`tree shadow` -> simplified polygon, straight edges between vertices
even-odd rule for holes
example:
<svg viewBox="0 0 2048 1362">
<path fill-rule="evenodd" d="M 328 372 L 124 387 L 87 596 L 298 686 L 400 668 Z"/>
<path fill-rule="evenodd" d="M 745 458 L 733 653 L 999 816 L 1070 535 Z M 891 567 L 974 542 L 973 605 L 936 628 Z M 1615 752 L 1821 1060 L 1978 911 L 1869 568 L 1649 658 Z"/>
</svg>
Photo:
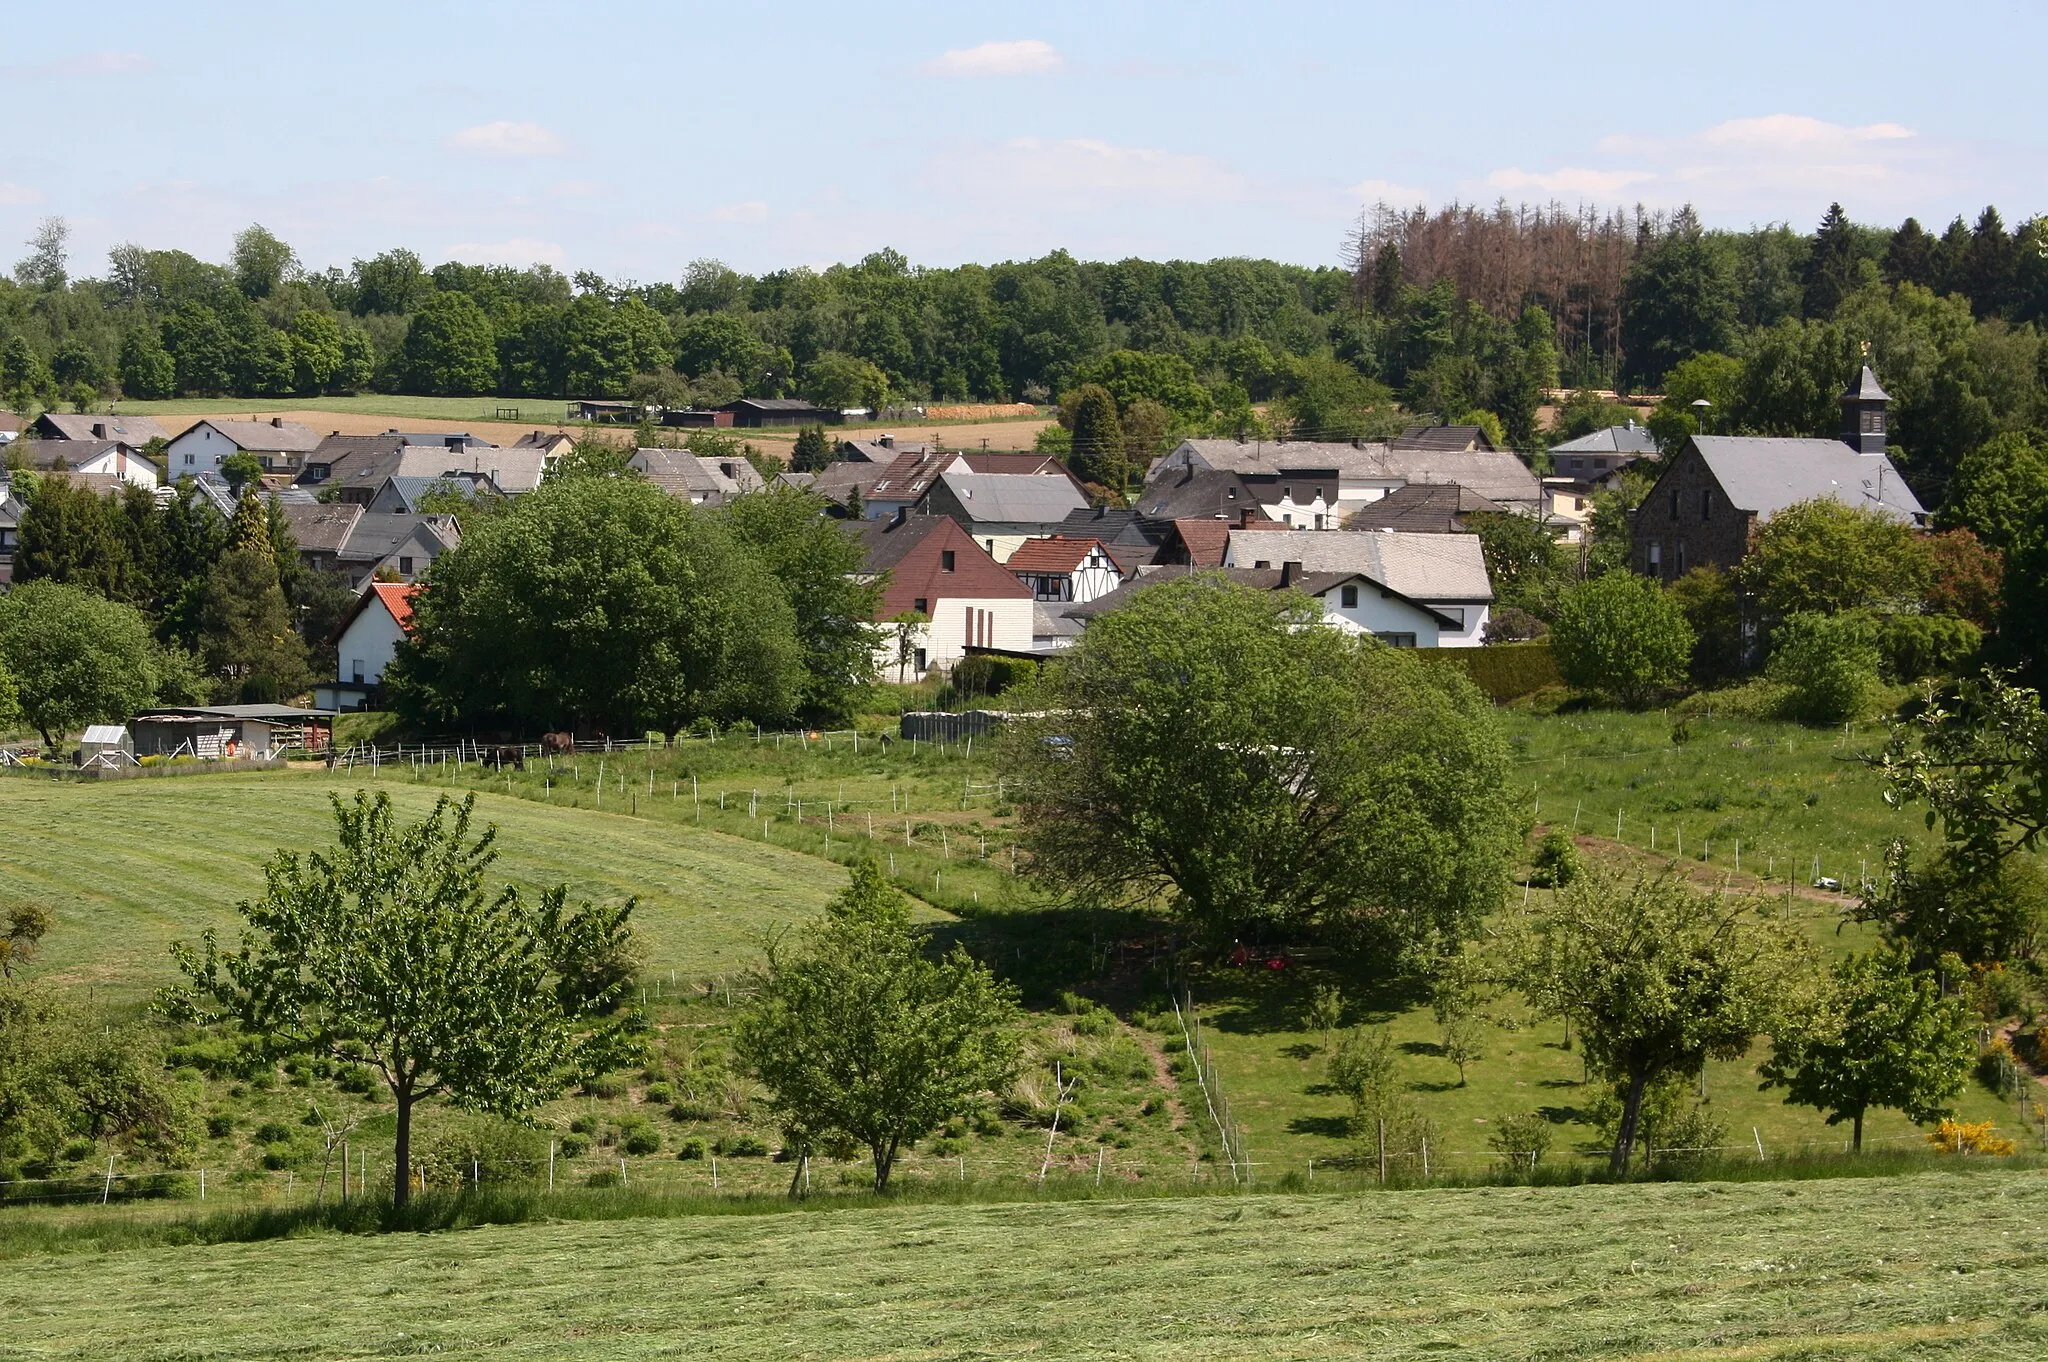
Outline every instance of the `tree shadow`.
<svg viewBox="0 0 2048 1362">
<path fill-rule="evenodd" d="M 1579 1107 L 1543 1105 L 1535 1109 L 1537 1114 L 1549 1123 L 1562 1125 L 1582 1122 L 1587 1118 Z"/>
<path fill-rule="evenodd" d="M 1406 1054 L 1418 1056 L 1442 1057 L 1444 1053 L 1443 1045 L 1437 1043 L 1420 1041 L 1408 1041 L 1400 1043 L 1399 1048 Z"/>
<path fill-rule="evenodd" d="M 1155 916 L 1128 911 L 1050 906 L 1000 912 L 932 924 L 928 934 L 932 949 L 943 954 L 959 946 L 1003 980 L 1016 986 L 1027 1005 L 1050 1005 L 1061 992 L 1082 992 L 1114 1005 L 1132 1005 L 1148 994 L 1164 996 L 1165 964 L 1171 955 L 1174 938 L 1172 925 Z"/>
<path fill-rule="evenodd" d="M 1307 1020 L 1306 1009 L 1317 986 L 1335 986 L 1342 990 L 1346 1004 L 1342 1025 L 1383 1024 L 1426 998 L 1426 983 L 1415 977 L 1333 962 L 1297 962 L 1280 971 L 1257 966 L 1247 968 L 1224 965 L 1201 970 L 1194 985 L 1197 998 L 1204 1004 L 1208 1023 L 1222 1031 L 1238 1034 L 1317 1031 Z"/>
<path fill-rule="evenodd" d="M 1412 1082 L 1408 1086 L 1411 1091 L 1431 1093 L 1439 1093 L 1455 1091 L 1465 1086 L 1462 1082 L 1453 1080 L 1440 1082 L 1436 1081 Z"/>
<path fill-rule="evenodd" d="M 1281 1055 L 1288 1058 L 1305 1061 L 1321 1051 L 1321 1047 L 1313 1043 L 1302 1042 L 1290 1045 L 1282 1048 Z"/>
<path fill-rule="evenodd" d="M 1552 1078 L 1538 1080 L 1538 1086 L 1548 1088 L 1578 1088 L 1584 1086 L 1580 1081 Z"/>
<path fill-rule="evenodd" d="M 1334 1139 L 1349 1139 L 1351 1122 L 1349 1116 L 1298 1116 L 1290 1120 L 1287 1129 L 1291 1134 L 1321 1136 Z"/>
</svg>

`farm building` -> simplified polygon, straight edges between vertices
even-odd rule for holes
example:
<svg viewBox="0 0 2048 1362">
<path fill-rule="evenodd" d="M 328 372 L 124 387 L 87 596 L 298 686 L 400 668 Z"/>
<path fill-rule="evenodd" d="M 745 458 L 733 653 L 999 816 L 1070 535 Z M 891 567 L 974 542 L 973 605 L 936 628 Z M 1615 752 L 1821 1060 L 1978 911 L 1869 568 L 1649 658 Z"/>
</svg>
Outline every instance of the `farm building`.
<svg viewBox="0 0 2048 1362">
<path fill-rule="evenodd" d="M 843 414 L 837 409 L 820 407 L 808 402 L 796 399 L 741 398 L 717 409 L 731 415 L 731 425 L 739 427 L 764 427 L 840 423 Z"/>
<path fill-rule="evenodd" d="M 125 726 L 118 724 L 94 724 L 85 729 L 77 755 L 77 762 L 80 767 L 93 766 L 115 766 L 133 764 L 135 757 L 133 740 Z"/>
<path fill-rule="evenodd" d="M 291 749 L 320 752 L 331 745 L 332 714 L 277 704 L 166 707 L 139 712 L 128 721 L 136 757 L 187 756 L 208 760 L 266 760 Z"/>
</svg>

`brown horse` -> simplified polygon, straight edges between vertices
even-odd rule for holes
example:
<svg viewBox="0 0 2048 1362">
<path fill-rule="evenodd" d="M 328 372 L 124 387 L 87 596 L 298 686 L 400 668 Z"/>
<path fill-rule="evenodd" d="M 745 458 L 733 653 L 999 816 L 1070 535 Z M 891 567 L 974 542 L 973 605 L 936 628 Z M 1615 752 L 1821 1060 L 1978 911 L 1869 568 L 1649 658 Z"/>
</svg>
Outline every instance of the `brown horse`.
<svg viewBox="0 0 2048 1362">
<path fill-rule="evenodd" d="M 572 733 L 567 731 L 543 733 L 540 748 L 542 754 L 547 756 L 574 755 L 574 738 Z"/>
<path fill-rule="evenodd" d="M 518 770 L 524 771 L 523 749 L 515 746 L 497 746 L 490 751 L 489 764 L 498 769 L 502 770 L 508 767 Z"/>
</svg>

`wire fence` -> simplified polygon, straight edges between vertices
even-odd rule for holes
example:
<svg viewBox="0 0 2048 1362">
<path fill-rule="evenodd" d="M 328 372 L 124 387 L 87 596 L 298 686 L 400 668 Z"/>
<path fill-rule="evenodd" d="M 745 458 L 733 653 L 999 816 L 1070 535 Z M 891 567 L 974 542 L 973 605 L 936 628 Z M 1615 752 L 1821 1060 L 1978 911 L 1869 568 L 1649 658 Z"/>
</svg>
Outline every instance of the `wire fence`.
<svg viewBox="0 0 2048 1362">
<path fill-rule="evenodd" d="M 1184 989 L 1172 1001 L 1186 1047 L 1185 1051 L 1234 1182 L 1253 1183 L 1255 1166 L 1246 1148 L 1242 1128 L 1235 1119 L 1217 1076 L 1212 1056 L 1204 1039 L 1190 991 Z"/>
</svg>

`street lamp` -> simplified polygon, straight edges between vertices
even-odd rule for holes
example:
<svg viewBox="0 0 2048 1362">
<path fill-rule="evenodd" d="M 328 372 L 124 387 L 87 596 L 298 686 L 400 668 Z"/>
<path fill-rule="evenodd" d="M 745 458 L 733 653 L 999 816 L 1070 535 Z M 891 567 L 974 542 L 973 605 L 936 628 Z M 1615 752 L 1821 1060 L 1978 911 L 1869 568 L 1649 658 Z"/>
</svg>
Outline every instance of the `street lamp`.
<svg viewBox="0 0 2048 1362">
<path fill-rule="evenodd" d="M 1708 414 L 1713 405 L 1710 401 L 1704 398 L 1694 399 L 1690 405 L 1694 410 L 1697 424 L 1701 433 L 1706 433 L 1708 421 Z"/>
</svg>

